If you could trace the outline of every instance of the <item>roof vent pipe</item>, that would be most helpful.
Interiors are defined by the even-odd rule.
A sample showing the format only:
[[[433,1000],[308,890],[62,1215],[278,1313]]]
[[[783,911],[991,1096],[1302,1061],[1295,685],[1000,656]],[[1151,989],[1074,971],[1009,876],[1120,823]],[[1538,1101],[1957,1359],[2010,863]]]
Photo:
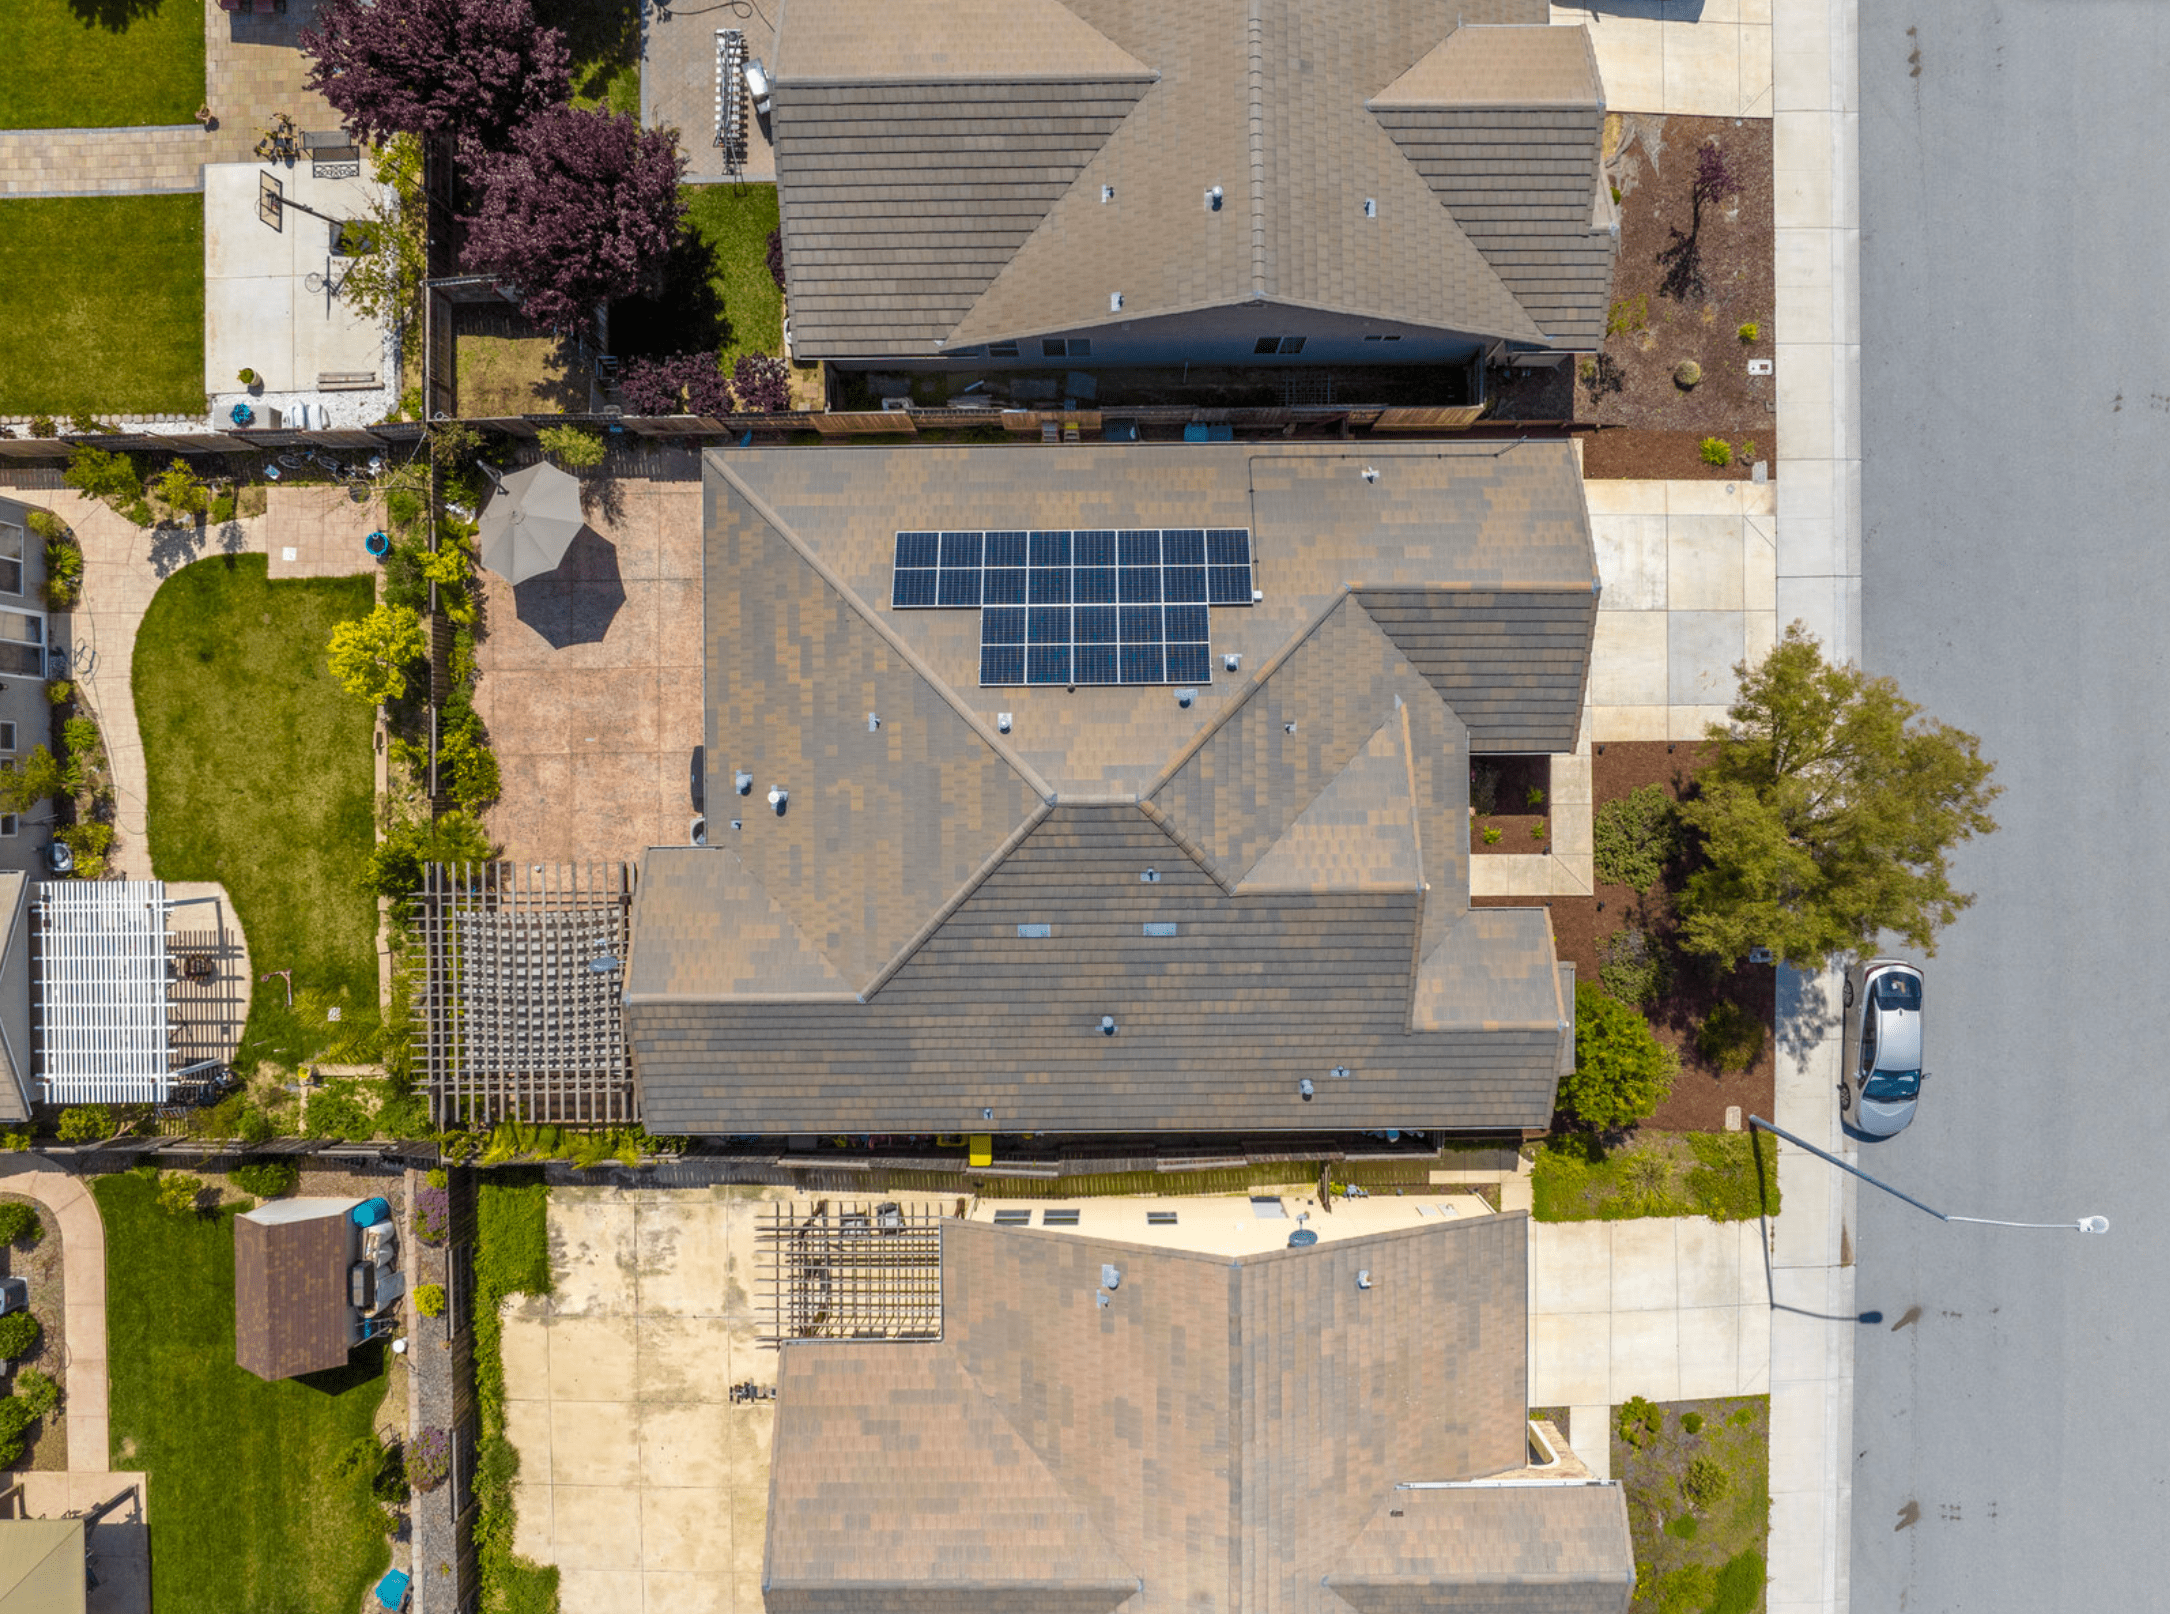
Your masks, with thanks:
[[[1302,1078],[1299,1083],[1299,1092],[1301,1099],[1305,1102],[1310,1102],[1314,1096],[1314,1085],[1310,1078]]]
[[[749,794],[753,783],[753,776],[749,771],[739,770],[735,773],[735,785],[736,793],[742,796]]]
[[[1117,1032],[1118,1028],[1117,1023],[1113,1017],[1104,1015],[1100,1020],[1099,1029],[1104,1036],[1113,1037]]]
[[[1101,1286],[1108,1291],[1113,1291],[1118,1288],[1121,1280],[1120,1270],[1112,1264],[1103,1264],[1101,1271]]]
[[[782,787],[772,787],[766,799],[779,818],[785,814],[789,798],[787,790]]]
[[[871,711],[866,714],[868,733],[877,732],[881,726],[881,720],[877,714]]]
[[[1218,212],[1222,210],[1223,200],[1223,188],[1217,184],[1204,191],[1206,210],[1213,212]]]
[[[1357,1278],[1357,1285],[1360,1290],[1369,1290],[1372,1286],[1371,1274],[1369,1269],[1360,1269]]]

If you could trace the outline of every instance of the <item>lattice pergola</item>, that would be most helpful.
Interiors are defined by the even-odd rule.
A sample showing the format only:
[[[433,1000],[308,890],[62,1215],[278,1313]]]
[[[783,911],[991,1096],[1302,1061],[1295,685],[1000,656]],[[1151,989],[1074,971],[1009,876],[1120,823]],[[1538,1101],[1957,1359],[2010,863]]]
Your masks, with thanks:
[[[176,1071],[167,926],[171,906],[160,881],[40,881],[34,904],[35,961],[40,1085],[45,1103],[158,1103],[168,1099],[173,1079],[215,1063],[209,1060]]]
[[[771,1324],[763,1342],[773,1345],[792,1339],[934,1340],[942,1336],[941,1214],[936,1207],[893,1203],[819,1201],[809,1209],[778,1203],[768,1212],[757,1249],[757,1277]]]
[[[505,1118],[564,1125],[622,1125],[638,1118],[623,1018],[622,993],[634,876],[627,864],[551,865],[491,863],[429,866],[412,906],[423,945],[414,985],[415,1045],[426,1075],[432,1116],[439,1125],[490,1124]]]

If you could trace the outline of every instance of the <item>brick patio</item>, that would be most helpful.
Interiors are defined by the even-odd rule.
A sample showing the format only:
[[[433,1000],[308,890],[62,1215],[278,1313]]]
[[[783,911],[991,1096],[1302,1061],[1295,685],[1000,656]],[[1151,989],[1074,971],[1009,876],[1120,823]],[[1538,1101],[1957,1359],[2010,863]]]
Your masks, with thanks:
[[[623,479],[609,501],[589,496],[589,525],[556,572],[515,588],[484,572],[487,633],[479,649],[475,707],[487,727],[501,767],[502,798],[487,814],[488,829],[514,861],[634,861],[651,844],[685,844],[691,820],[690,761],[704,733],[702,653],[702,496],[699,482]]]

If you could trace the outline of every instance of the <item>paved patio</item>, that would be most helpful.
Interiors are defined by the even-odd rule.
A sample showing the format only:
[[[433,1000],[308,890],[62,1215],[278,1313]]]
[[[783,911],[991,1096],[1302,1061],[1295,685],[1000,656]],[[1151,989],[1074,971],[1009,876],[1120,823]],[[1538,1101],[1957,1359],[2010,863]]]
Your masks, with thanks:
[[[501,798],[487,814],[488,829],[514,861],[634,861],[651,844],[686,844],[693,815],[689,766],[704,734],[701,485],[696,481],[623,480],[611,495],[589,494],[589,524],[557,571],[515,587],[483,573],[487,634],[478,650],[479,679],[474,700],[500,762]]]
[[[720,28],[733,27],[744,32],[748,62],[759,60],[773,67],[776,60],[773,8],[758,9],[743,3],[714,9],[695,6],[682,17],[648,5],[642,6],[642,123],[649,127],[675,126],[688,161],[685,179],[694,182],[728,179],[720,149],[714,142],[717,79],[715,35]],[[752,116],[749,102],[747,159],[737,177],[771,183],[776,175],[773,147],[759,119]]]
[[[1589,0],[1585,5],[1553,3],[1550,13],[1555,24],[1588,24],[1609,110],[1706,116],[1770,118],[1773,114],[1772,0]]]
[[[774,1385],[777,1354],[757,1344],[753,1273],[756,1223],[767,1198],[790,1197],[786,1190],[637,1191],[554,1189],[547,1209],[555,1295],[507,1302],[503,1340],[507,1433],[521,1457],[515,1550],[560,1570],[560,1607],[570,1614],[760,1614],[773,1409],[770,1403],[730,1404],[729,1385],[745,1380]]]

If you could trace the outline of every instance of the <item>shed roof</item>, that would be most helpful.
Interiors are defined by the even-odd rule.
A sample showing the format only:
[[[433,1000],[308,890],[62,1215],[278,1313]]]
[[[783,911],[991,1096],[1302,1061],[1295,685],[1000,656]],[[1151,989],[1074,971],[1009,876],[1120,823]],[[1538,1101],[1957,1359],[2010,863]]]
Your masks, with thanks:
[[[1532,1488],[1488,1492],[1472,1516],[1430,1502],[1389,1553],[1369,1536],[1375,1517],[1414,1495],[1395,1486],[1501,1473],[1524,1464],[1525,1219],[1507,1217],[1449,1223],[1237,1259],[956,1221],[943,1224],[944,1336],[939,1345],[789,1343],[781,1356],[764,1590],[775,1614],[945,1606],[1023,1610],[1213,1610],[1236,1614],[1347,1614],[1339,1578],[1357,1589],[1416,1567],[1470,1608],[1510,1587],[1544,1591],[1564,1614],[1618,1614],[1634,1581],[1619,1491],[1593,1488],[1594,1505],[1563,1511]],[[1561,1563],[1591,1572],[1558,1585],[1545,1578]]]
[[[87,1604],[84,1524],[80,1518],[0,1520],[0,1614],[83,1614]]]
[[[234,1218],[236,1359],[240,1366],[270,1381],[342,1366],[348,1360],[351,1333],[348,1276],[352,1237],[349,1213],[356,1201],[349,1199],[281,1200]]]
[[[774,120],[796,345],[817,356],[913,354],[1234,305],[1281,304],[1546,346],[1588,341],[1580,311],[1609,287],[1613,239],[1597,180],[1602,91],[1582,28],[1554,28],[1539,0],[1259,0],[1250,6],[1157,4],[1157,0],[792,0],[779,30]],[[1510,148],[1488,179],[1521,228],[1471,231],[1471,219],[1383,110],[1444,110],[1466,120],[1464,141]]]

